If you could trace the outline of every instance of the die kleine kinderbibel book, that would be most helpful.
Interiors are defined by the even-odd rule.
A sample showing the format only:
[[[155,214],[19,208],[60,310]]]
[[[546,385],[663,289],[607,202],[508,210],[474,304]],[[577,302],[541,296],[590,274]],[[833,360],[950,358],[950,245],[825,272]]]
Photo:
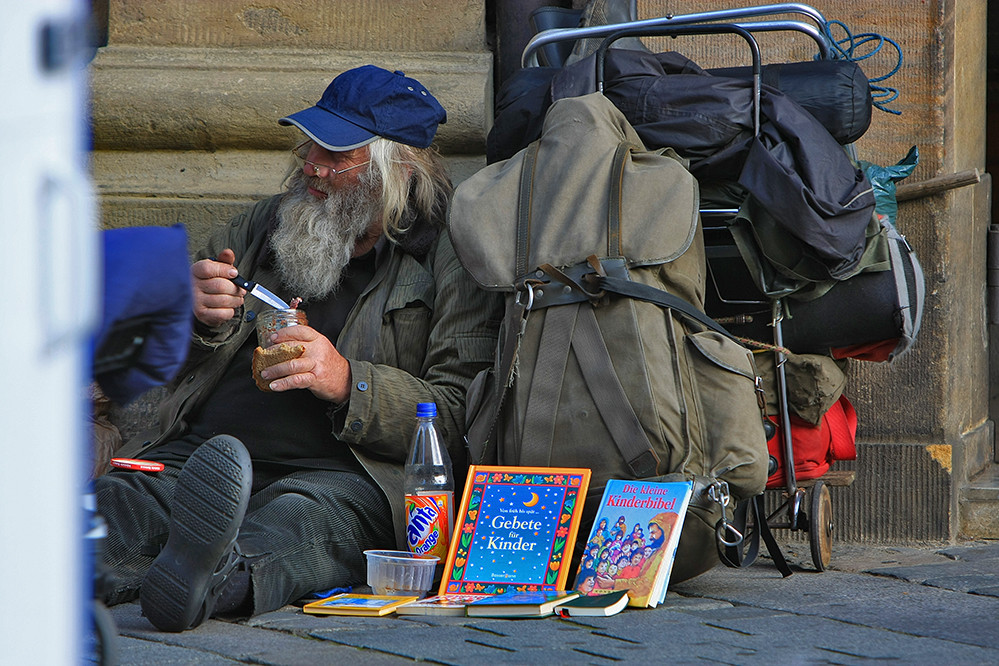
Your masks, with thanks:
[[[630,598],[628,605],[635,607],[655,606],[663,602],[683,523],[692,490],[690,482],[654,482],[639,480],[611,480],[607,483],[594,523],[584,548],[575,581],[575,590],[586,596],[605,594],[626,589]]]
[[[582,514],[582,507],[590,479],[590,470],[583,468],[562,468],[483,466],[472,465],[469,470],[439,591],[441,595],[461,593],[500,594],[511,592],[559,591],[566,590],[573,549]]]

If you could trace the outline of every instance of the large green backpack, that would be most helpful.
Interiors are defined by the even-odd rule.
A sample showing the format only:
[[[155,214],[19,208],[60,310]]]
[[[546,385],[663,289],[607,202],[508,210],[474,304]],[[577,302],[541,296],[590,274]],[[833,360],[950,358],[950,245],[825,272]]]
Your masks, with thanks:
[[[495,366],[475,380],[468,397],[470,461],[481,464],[587,467],[593,471],[580,536],[584,541],[608,479],[684,479],[694,481],[695,493],[686,517],[671,580],[684,580],[716,565],[718,532],[726,540],[723,506],[762,493],[767,477],[767,452],[753,356],[702,313],[705,259],[699,224],[697,183],[672,150],[648,151],[620,112],[599,93],[557,101],[548,112],[541,138],[508,160],[488,166],[458,186],[449,214],[449,230],[460,261],[483,288],[509,293]]]

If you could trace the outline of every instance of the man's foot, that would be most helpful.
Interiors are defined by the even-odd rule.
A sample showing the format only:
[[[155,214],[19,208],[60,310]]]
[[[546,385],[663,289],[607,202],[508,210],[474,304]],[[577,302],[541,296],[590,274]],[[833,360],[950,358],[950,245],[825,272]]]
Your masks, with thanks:
[[[153,562],[141,585],[140,598],[143,613],[159,630],[177,632],[197,626],[211,615],[223,587],[240,559],[234,543],[248,504],[252,481],[252,472],[249,454],[239,440],[227,435],[219,435],[207,441],[194,452],[183,467],[178,477],[171,513],[169,536],[165,547]]]

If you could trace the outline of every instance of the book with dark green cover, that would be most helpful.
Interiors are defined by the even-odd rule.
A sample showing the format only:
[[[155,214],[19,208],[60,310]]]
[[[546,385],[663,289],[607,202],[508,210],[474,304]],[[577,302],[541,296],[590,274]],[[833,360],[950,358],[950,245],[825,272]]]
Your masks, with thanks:
[[[629,600],[627,590],[619,590],[611,593],[589,596],[581,596],[557,606],[556,613],[562,617],[579,616],[610,616],[618,613],[625,608]]]

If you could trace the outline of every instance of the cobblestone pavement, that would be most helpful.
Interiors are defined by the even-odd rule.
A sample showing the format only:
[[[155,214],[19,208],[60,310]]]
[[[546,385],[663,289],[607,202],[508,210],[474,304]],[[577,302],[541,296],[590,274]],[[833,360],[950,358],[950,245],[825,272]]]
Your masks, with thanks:
[[[504,620],[460,617],[393,616],[374,618],[306,615],[294,605],[241,622],[208,621],[199,628],[179,634],[159,633],[142,617],[138,603],[111,608],[119,633],[117,651],[121,664],[396,664],[417,660],[437,664],[609,664],[613,663],[858,664],[877,659],[912,664],[999,664],[999,541],[967,544],[899,547],[834,544],[832,567],[823,573],[811,571],[808,544],[782,545],[796,573],[784,580],[766,558],[743,571],[718,567],[694,579],[671,586],[666,603],[653,610],[628,609],[610,618]]]

